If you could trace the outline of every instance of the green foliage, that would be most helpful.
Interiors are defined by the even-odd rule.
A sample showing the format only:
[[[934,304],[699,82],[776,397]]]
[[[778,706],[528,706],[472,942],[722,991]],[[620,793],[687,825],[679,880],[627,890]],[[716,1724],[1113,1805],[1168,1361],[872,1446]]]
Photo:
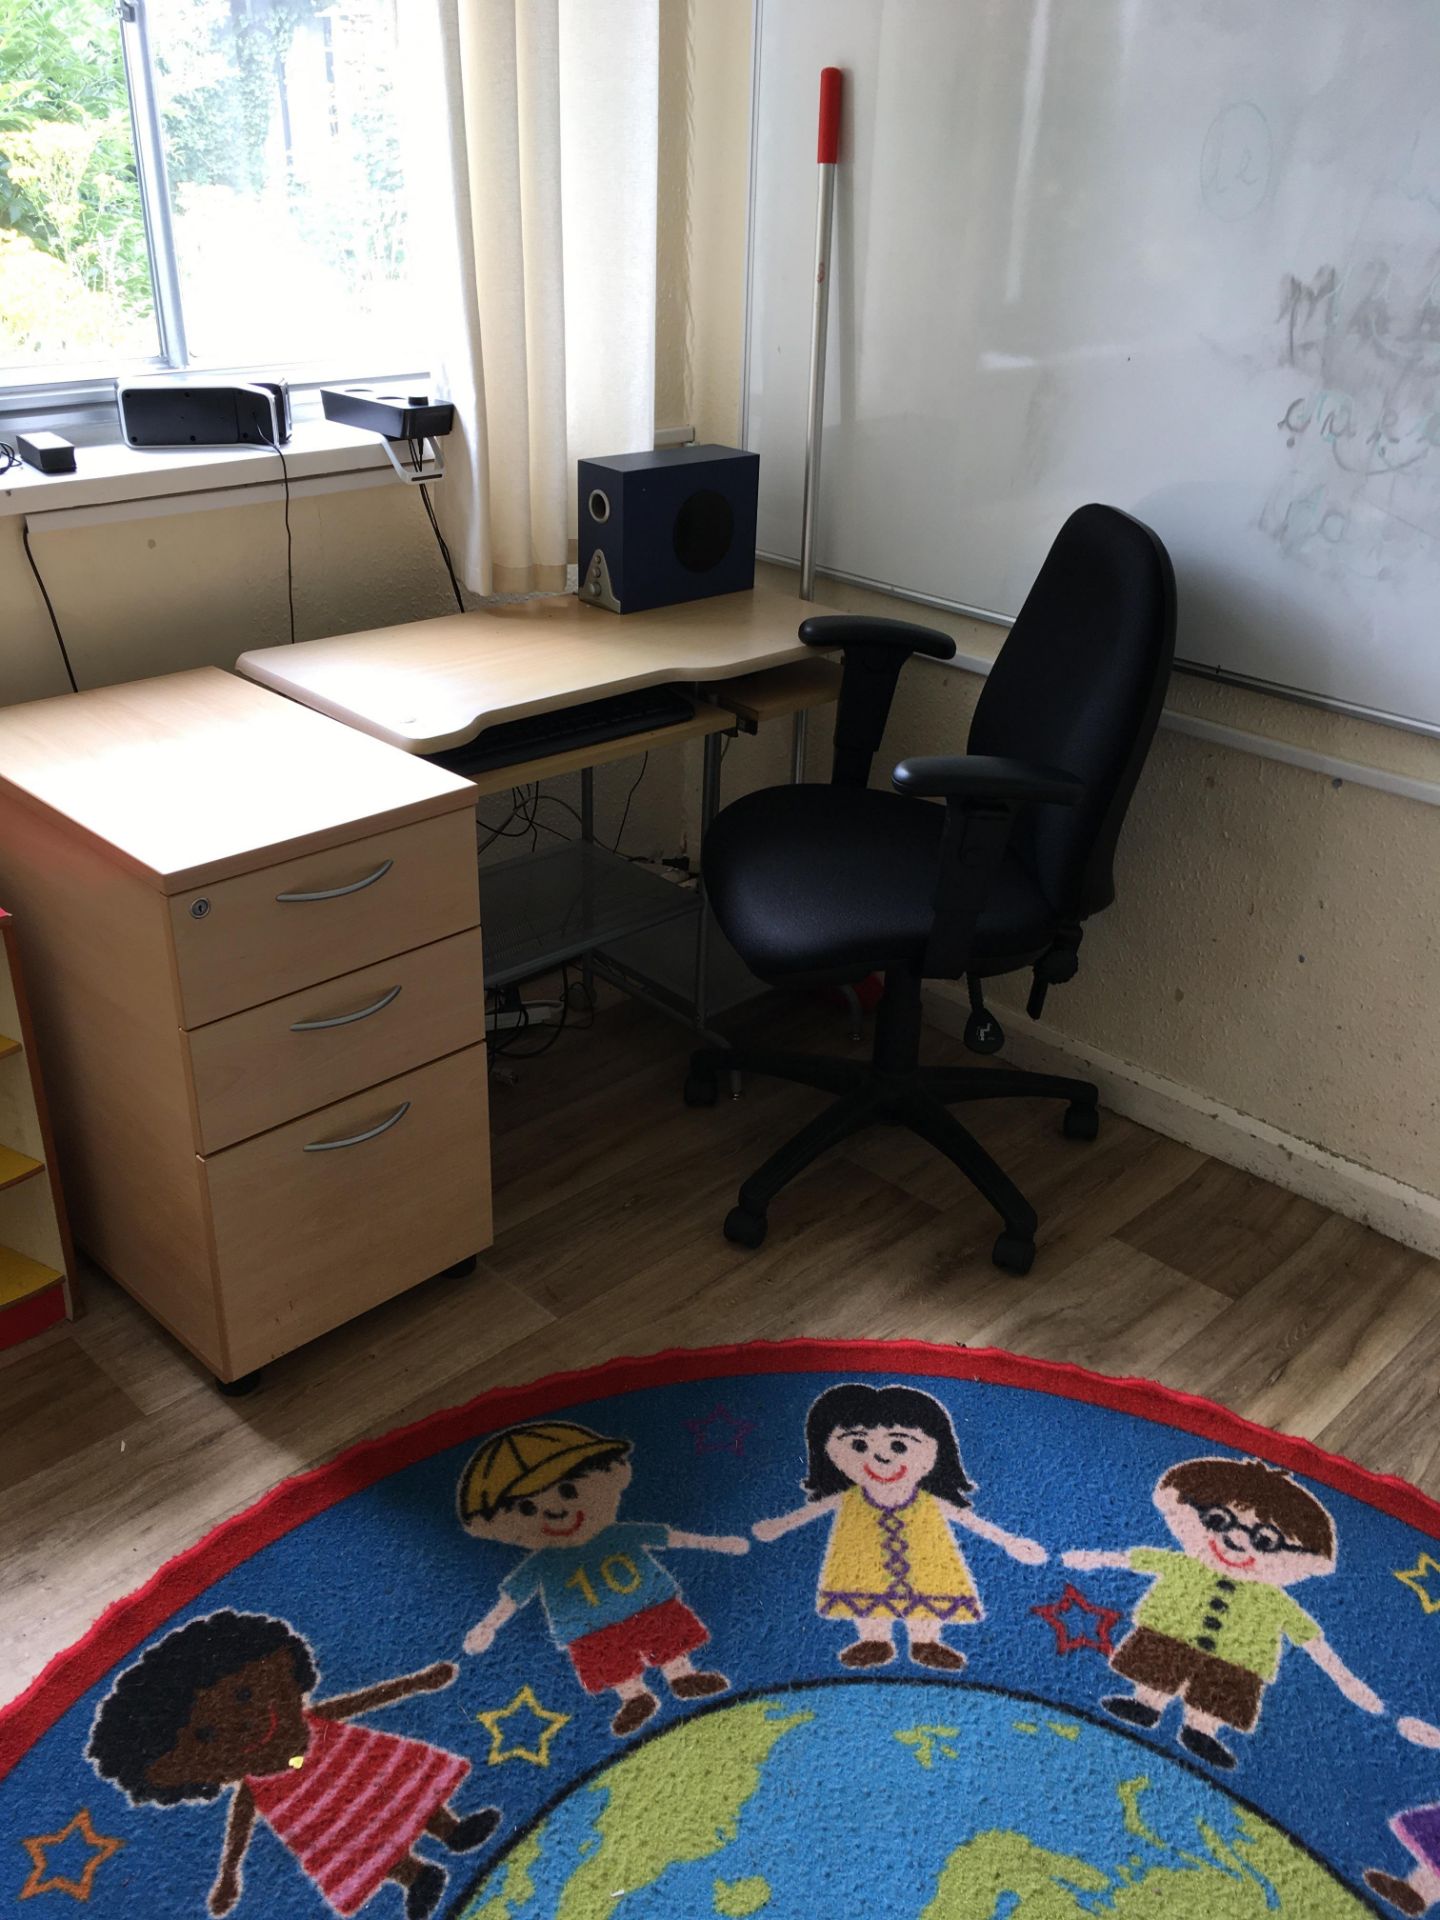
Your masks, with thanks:
[[[345,289],[359,318],[389,298],[404,260],[403,195],[393,82],[366,17],[384,34],[393,18],[383,0],[359,5],[331,40],[325,0],[154,0],[150,23],[155,89],[171,185],[176,241],[187,306],[201,314],[190,335],[203,353],[225,303],[221,263],[236,239],[283,227],[293,256],[315,269],[311,282]],[[114,0],[0,0],[0,362],[141,356],[154,352],[153,297],[120,34]],[[326,34],[321,93],[321,34]]]
[[[276,0],[268,11],[232,8],[222,14],[212,0],[190,0],[171,6],[163,52],[157,58],[168,161],[175,181],[195,186],[219,186],[257,194],[265,185],[265,148],[277,87],[283,78],[284,62],[300,25],[315,15],[322,0]]]
[[[0,315],[0,353],[7,357],[102,349],[127,336],[150,313],[151,295],[126,89],[114,8],[107,0],[0,0],[0,258],[4,264],[4,300]]]

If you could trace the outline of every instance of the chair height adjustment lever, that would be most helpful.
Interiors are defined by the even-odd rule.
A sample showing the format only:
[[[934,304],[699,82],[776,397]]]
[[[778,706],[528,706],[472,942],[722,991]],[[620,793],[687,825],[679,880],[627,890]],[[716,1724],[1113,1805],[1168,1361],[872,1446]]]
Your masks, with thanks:
[[[1027,1002],[1027,1014],[1032,1019],[1039,1019],[1043,1011],[1048,988],[1070,981],[1078,971],[1078,950],[1084,930],[1076,923],[1059,928],[1051,945],[1034,964],[1031,990]]]
[[[1006,1042],[1002,1026],[985,1005],[981,981],[977,975],[969,974],[967,980],[971,1011],[964,1030],[963,1041],[966,1048],[977,1054],[988,1055],[999,1052]]]

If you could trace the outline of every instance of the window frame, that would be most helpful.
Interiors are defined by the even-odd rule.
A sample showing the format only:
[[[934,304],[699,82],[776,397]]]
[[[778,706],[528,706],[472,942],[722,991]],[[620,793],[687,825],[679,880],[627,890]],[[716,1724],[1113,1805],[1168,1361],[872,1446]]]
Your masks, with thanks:
[[[120,436],[115,387],[120,379],[193,374],[208,380],[284,380],[290,387],[297,418],[318,417],[320,408],[314,397],[322,385],[428,383],[429,376],[412,366],[374,365],[341,368],[313,360],[195,367],[190,357],[174,238],[173,211],[145,0],[114,0],[119,30],[158,347],[154,355],[70,367],[54,362],[37,364],[35,379],[16,379],[17,368],[0,369],[0,435],[43,428],[74,430],[84,439],[117,440]]]

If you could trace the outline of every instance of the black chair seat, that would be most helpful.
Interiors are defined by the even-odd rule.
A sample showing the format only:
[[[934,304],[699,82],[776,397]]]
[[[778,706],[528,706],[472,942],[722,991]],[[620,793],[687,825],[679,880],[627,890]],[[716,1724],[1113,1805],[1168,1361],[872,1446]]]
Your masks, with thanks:
[[[885,791],[818,785],[771,787],[738,799],[719,814],[704,836],[703,871],[708,898],[721,928],[752,971],[767,982],[800,985],[854,982],[877,970],[919,962],[934,924],[939,847],[945,822],[945,808]],[[985,974],[997,960],[1017,968],[1031,963],[1052,939],[1056,914],[1022,866],[1012,856],[1001,867],[981,915],[967,970]]]

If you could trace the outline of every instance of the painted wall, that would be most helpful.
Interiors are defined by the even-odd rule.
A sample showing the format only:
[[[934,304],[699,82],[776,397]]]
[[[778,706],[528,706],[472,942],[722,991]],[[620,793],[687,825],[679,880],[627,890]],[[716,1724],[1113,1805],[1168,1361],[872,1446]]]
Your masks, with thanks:
[[[1162,731],[1141,782],[1120,847],[1117,904],[1087,931],[1078,980],[1050,994],[1045,1019],[1052,1038],[1171,1083],[1177,1109],[1230,1108],[1305,1145],[1403,1183],[1440,1227],[1440,809]],[[749,8],[736,0],[687,0],[691,69],[688,170],[692,336],[689,384],[702,434],[724,439],[739,431],[750,69]],[[1367,765],[1440,782],[1440,743],[1263,696],[1176,677],[1169,704],[1183,711]],[[886,739],[890,756],[961,748],[980,681],[976,675],[921,662],[907,668]],[[952,630],[970,650],[994,649],[1000,630],[916,609],[917,619]],[[829,604],[904,615],[893,600],[821,582]],[[1027,975],[993,995],[1013,1033],[1023,1032]],[[824,740],[817,728],[809,761],[812,777],[825,778]],[[778,778],[773,741],[767,771]]]

